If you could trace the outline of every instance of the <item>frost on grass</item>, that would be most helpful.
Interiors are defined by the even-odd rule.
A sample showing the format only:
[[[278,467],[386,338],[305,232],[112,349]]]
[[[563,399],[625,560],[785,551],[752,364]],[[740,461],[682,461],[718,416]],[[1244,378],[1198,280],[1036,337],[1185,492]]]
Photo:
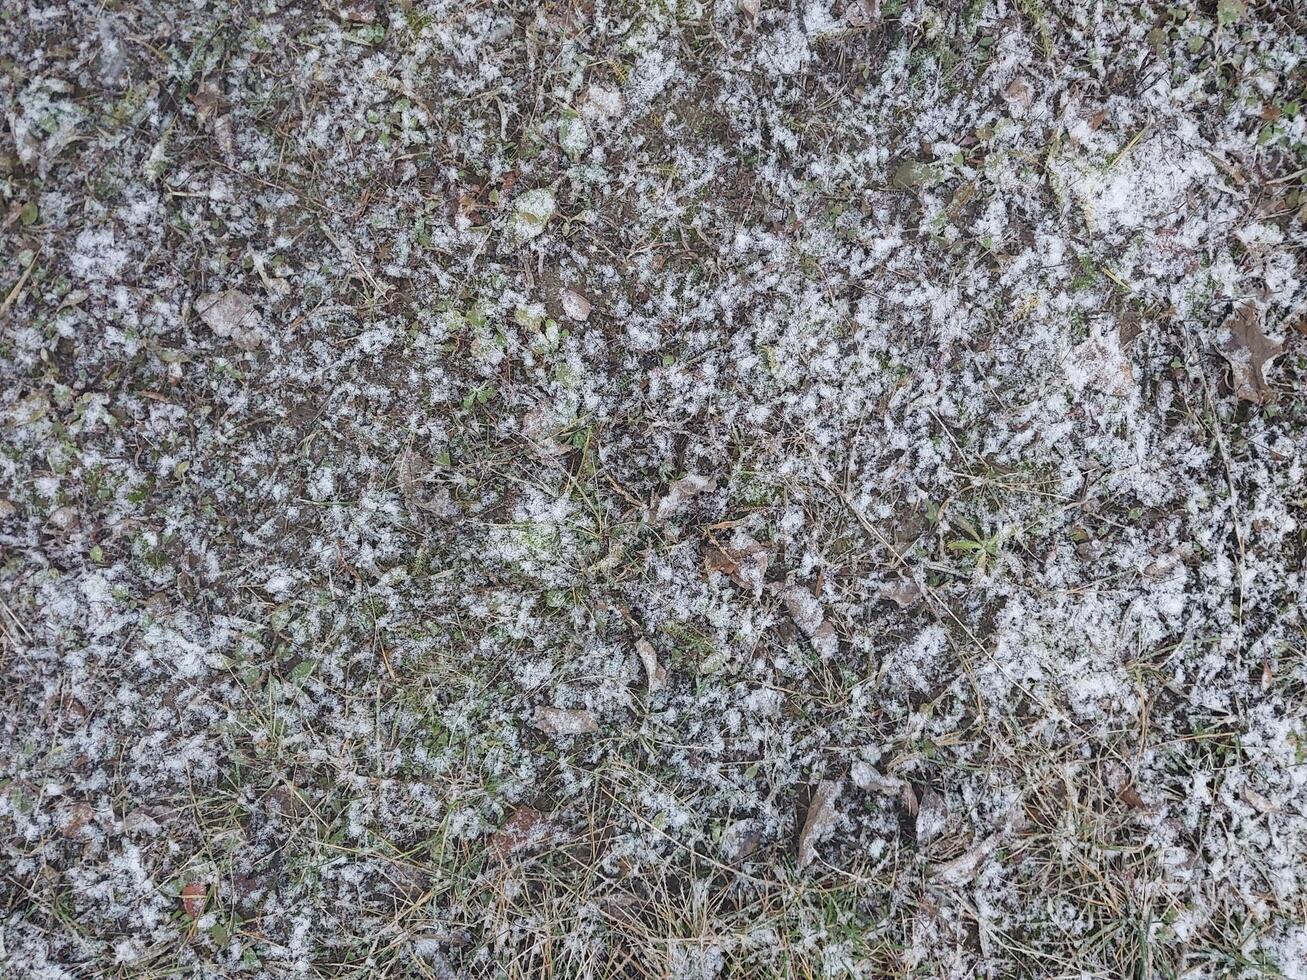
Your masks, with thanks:
[[[1301,104],[1307,25],[1291,4],[932,4],[901,0],[191,5],[57,4],[0,12],[0,220],[7,262],[0,300],[0,972],[7,976],[957,976],[1307,976],[1307,708],[1303,251],[1307,117]]]

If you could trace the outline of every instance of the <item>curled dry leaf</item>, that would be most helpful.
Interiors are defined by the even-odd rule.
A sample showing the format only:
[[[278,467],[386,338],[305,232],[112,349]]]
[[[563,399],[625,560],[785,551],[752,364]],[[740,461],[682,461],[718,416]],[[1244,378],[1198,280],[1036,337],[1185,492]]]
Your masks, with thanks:
[[[588,319],[592,308],[590,301],[580,293],[568,288],[561,288],[559,292],[559,297],[562,307],[565,316],[574,321],[582,322]]]
[[[524,414],[520,424],[520,433],[527,439],[536,455],[543,459],[547,459],[565,454],[569,447],[555,437],[566,426],[566,418],[551,402],[542,400]]]
[[[231,340],[244,350],[254,350],[260,345],[261,339],[258,330],[258,317],[253,299],[238,289],[229,289],[224,291],[205,294],[196,301],[195,308],[201,319],[216,335]]]
[[[598,727],[595,716],[589,711],[581,709],[565,709],[549,706],[536,707],[533,722],[535,727],[546,734],[557,735],[572,735],[596,732]]]
[[[692,499],[706,492],[710,492],[716,488],[716,479],[695,474],[691,474],[671,484],[667,493],[657,503],[654,508],[654,520],[660,523],[665,522],[683,510]]]
[[[964,885],[972,881],[988,858],[996,851],[1000,842],[1000,836],[994,833],[975,844],[960,856],[940,866],[933,871],[933,877],[940,882],[954,886]]]
[[[580,105],[581,114],[588,118],[598,120],[611,120],[622,114],[624,102],[620,89],[615,86],[602,83],[594,83],[589,86]]]
[[[743,819],[730,822],[723,833],[720,846],[723,857],[730,861],[739,861],[745,859],[757,849],[762,839],[762,828],[756,819]]]
[[[414,516],[421,508],[421,490],[431,467],[423,455],[409,447],[401,457],[398,467],[398,485],[407,510]]]
[[[884,584],[878,592],[882,598],[892,601],[901,608],[906,608],[912,606],[921,599],[922,591],[915,581],[905,579],[896,582]]]
[[[941,796],[931,789],[927,789],[921,794],[915,821],[915,832],[919,845],[928,843],[939,835],[947,823],[947,810]]]
[[[515,809],[500,829],[491,834],[487,841],[487,849],[501,861],[505,861],[513,852],[539,842],[547,832],[548,819],[544,813],[528,805],[523,805]]]
[[[1139,792],[1131,783],[1125,783],[1118,789],[1117,796],[1121,801],[1131,808],[1145,810],[1149,809],[1148,805]]]
[[[798,857],[798,867],[802,870],[816,857],[815,845],[833,829],[837,818],[835,804],[841,794],[841,785],[838,781],[822,780],[817,786],[808,809],[806,819],[799,838]]]
[[[181,890],[180,897],[185,912],[193,919],[197,919],[204,913],[207,903],[207,887],[202,883],[195,880],[186,884]]]
[[[883,774],[871,764],[864,761],[856,761],[851,768],[851,777],[854,785],[861,789],[882,794],[888,796],[896,796],[901,793],[906,783],[903,779],[890,775]]]
[[[1271,391],[1265,377],[1265,370],[1284,350],[1284,345],[1267,337],[1263,331],[1264,314],[1259,305],[1252,301],[1236,303],[1233,312],[1224,320],[1223,329],[1227,336],[1221,347],[1221,352],[1231,366],[1234,389],[1237,399],[1262,404],[1270,397]]]
[[[781,596],[791,617],[800,630],[808,637],[814,648],[823,659],[831,657],[838,651],[838,641],[833,624],[826,618],[820,603],[807,589],[796,585],[783,589]]]
[[[726,548],[711,544],[704,549],[705,568],[727,575],[737,585],[753,594],[756,599],[761,595],[772,552],[771,548],[758,542],[746,532],[737,530]]]
[[[656,652],[651,643],[643,637],[636,641],[635,646],[645,671],[650,695],[666,687],[667,672],[665,668],[659,665]]]

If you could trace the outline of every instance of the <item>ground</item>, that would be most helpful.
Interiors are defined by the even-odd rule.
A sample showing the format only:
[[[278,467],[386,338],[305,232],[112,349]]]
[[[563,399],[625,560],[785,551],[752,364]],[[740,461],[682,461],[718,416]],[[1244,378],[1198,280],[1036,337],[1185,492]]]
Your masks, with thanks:
[[[15,977],[779,978],[784,977],[1307,977],[1307,288],[1307,11],[1272,0],[1179,3],[869,0],[0,1],[0,976]]]

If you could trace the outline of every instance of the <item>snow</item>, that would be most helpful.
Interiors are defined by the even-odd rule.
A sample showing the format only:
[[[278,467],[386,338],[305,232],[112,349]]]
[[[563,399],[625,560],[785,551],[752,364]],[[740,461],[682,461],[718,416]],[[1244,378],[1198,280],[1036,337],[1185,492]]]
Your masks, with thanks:
[[[384,974],[413,951],[438,975],[491,975],[508,963],[584,978],[625,957],[652,976],[754,976],[762,962],[799,975],[1122,975],[1146,952],[1160,972],[1195,976],[1236,956],[1287,976],[1307,975],[1304,730],[1303,367],[1301,34],[1275,5],[1140,9],[831,1],[511,6],[439,3],[262,6],[234,12],[230,31],[183,3],[148,11],[50,3],[3,35],[9,148],[0,147],[11,270],[0,295],[0,656],[6,679],[0,750],[0,865],[25,898],[0,914],[0,937],[19,977],[131,970],[300,976],[343,963]],[[498,861],[486,841],[522,806],[547,813],[552,835]],[[1225,323],[1244,302],[1265,345],[1265,392],[1234,377],[1254,364]],[[218,897],[194,923],[177,896],[193,881]]]

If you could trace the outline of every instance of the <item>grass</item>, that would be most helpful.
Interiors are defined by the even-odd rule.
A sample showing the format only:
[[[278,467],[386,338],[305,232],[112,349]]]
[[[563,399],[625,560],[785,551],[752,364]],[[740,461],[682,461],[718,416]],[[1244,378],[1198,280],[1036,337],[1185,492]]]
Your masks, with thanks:
[[[551,2],[231,11],[222,20],[165,2],[157,24],[122,4],[19,22],[0,39],[0,81],[14,104],[0,161],[0,221],[14,242],[0,294],[0,975],[315,977],[1251,977],[1301,974],[1303,670],[1300,344],[1275,361],[1267,404],[1239,403],[1219,345],[1230,294],[1263,290],[1266,330],[1291,336],[1304,195],[1294,14],[1264,4],[1169,10],[1115,4],[1090,21],[1050,4],[872,5],[866,21],[814,8]],[[259,311],[259,347],[247,351],[208,331],[194,301],[224,288],[244,291]],[[800,837],[824,783],[840,782],[835,823],[800,870]],[[768,556],[761,590],[732,579],[726,554],[737,531]],[[552,735],[533,721],[542,707],[586,713],[594,732]],[[1095,352],[1124,336],[1130,390],[1114,393]],[[1143,186],[1171,209],[1133,215],[1100,198]],[[692,475],[714,482],[661,512],[674,483]]]

